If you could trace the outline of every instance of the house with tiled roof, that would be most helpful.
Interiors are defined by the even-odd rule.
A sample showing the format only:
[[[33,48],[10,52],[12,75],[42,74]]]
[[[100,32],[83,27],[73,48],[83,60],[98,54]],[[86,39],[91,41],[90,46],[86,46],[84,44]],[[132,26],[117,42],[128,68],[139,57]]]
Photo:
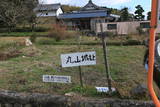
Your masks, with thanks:
[[[98,23],[113,22],[119,19],[119,16],[117,15],[110,14],[109,9],[105,7],[102,7],[98,6],[91,1],[93,0],[89,0],[89,2],[83,7],[78,11],[73,11],[69,13],[64,13],[59,15],[58,18],[60,20],[68,26],[75,28],[75,27],[81,30],[88,30],[95,31],[96,27],[96,23]]]

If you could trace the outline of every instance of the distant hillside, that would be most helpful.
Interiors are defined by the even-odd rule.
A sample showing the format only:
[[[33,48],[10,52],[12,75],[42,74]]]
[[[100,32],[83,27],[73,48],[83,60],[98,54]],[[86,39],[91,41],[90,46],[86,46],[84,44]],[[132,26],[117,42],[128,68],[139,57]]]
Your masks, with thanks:
[[[62,5],[62,8],[64,12],[70,12],[80,10],[81,7],[75,6],[66,5]]]
[[[109,8],[111,13],[112,14],[121,15],[121,10],[119,10],[115,8]]]

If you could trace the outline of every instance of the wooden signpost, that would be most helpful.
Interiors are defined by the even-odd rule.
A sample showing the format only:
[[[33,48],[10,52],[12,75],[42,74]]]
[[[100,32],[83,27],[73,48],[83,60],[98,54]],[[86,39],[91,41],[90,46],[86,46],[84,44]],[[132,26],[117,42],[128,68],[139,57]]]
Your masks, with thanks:
[[[64,54],[61,55],[61,59],[62,67],[76,67],[76,65],[79,69],[80,81],[80,83],[83,88],[82,74],[81,70],[81,66],[92,65],[96,65],[96,52],[94,51],[90,52],[80,52],[76,53]]]
[[[102,40],[103,50],[105,63],[106,75],[109,89],[109,92],[112,92],[112,88],[110,87],[112,87],[111,82],[111,78],[110,74],[109,65],[107,58],[107,53],[106,40],[105,39],[107,35],[104,34],[103,29],[103,25],[101,22],[100,27],[101,31],[101,35],[100,35]]]

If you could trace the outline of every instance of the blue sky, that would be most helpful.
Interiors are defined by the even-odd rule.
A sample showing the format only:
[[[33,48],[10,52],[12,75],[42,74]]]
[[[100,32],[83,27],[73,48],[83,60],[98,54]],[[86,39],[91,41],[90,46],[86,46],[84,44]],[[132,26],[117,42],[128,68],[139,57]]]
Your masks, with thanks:
[[[145,11],[145,14],[149,11],[151,10],[151,0],[92,0],[94,3],[100,6],[104,6],[109,7],[116,8],[120,9],[124,7],[128,7],[130,12],[133,13],[134,13],[135,9],[135,6],[141,4]],[[44,4],[45,3],[56,3],[67,4],[77,6],[83,6],[89,1],[87,0],[42,0]]]

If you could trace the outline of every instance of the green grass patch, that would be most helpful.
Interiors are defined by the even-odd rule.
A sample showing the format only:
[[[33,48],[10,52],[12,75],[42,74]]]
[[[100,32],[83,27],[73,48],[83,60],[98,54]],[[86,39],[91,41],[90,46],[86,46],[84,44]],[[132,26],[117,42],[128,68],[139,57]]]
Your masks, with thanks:
[[[37,92],[42,93],[59,94],[63,95],[67,92],[75,92],[80,94],[83,96],[94,96],[103,97],[104,94],[97,93],[94,87],[97,86],[102,87],[108,86],[106,78],[105,68],[104,63],[103,54],[103,50],[101,45],[81,45],[79,50],[78,45],[43,45],[38,43],[44,39],[48,39],[45,41],[55,42],[54,39],[42,38],[38,38],[35,45],[28,47],[23,46],[23,47],[17,49],[21,52],[20,56],[3,61],[0,61],[0,89],[12,90],[22,92]],[[107,46],[107,57],[109,64],[110,72],[112,77],[114,81],[113,86],[120,90],[122,90],[123,94],[121,93],[122,96],[130,96],[130,90],[134,87],[139,84],[146,83],[146,73],[144,72],[144,68],[142,64],[143,62],[143,58],[145,47],[143,46]],[[93,66],[83,66],[82,69],[83,80],[85,88],[80,87],[79,78],[79,74],[78,67],[74,67],[64,68],[61,67],[60,55],[63,54],[78,52],[85,52],[88,51],[96,51],[97,59],[97,64]],[[72,77],[72,84],[45,83],[42,80],[42,75],[64,75]],[[82,38],[80,39],[84,42],[93,40],[96,38],[88,38],[84,37],[84,39]],[[76,42],[76,39],[70,39],[71,42]],[[1,41],[0,46],[5,47]],[[62,43],[68,42],[65,39]],[[96,42],[100,42],[100,40],[96,40]],[[94,41],[90,43],[94,43]]]

